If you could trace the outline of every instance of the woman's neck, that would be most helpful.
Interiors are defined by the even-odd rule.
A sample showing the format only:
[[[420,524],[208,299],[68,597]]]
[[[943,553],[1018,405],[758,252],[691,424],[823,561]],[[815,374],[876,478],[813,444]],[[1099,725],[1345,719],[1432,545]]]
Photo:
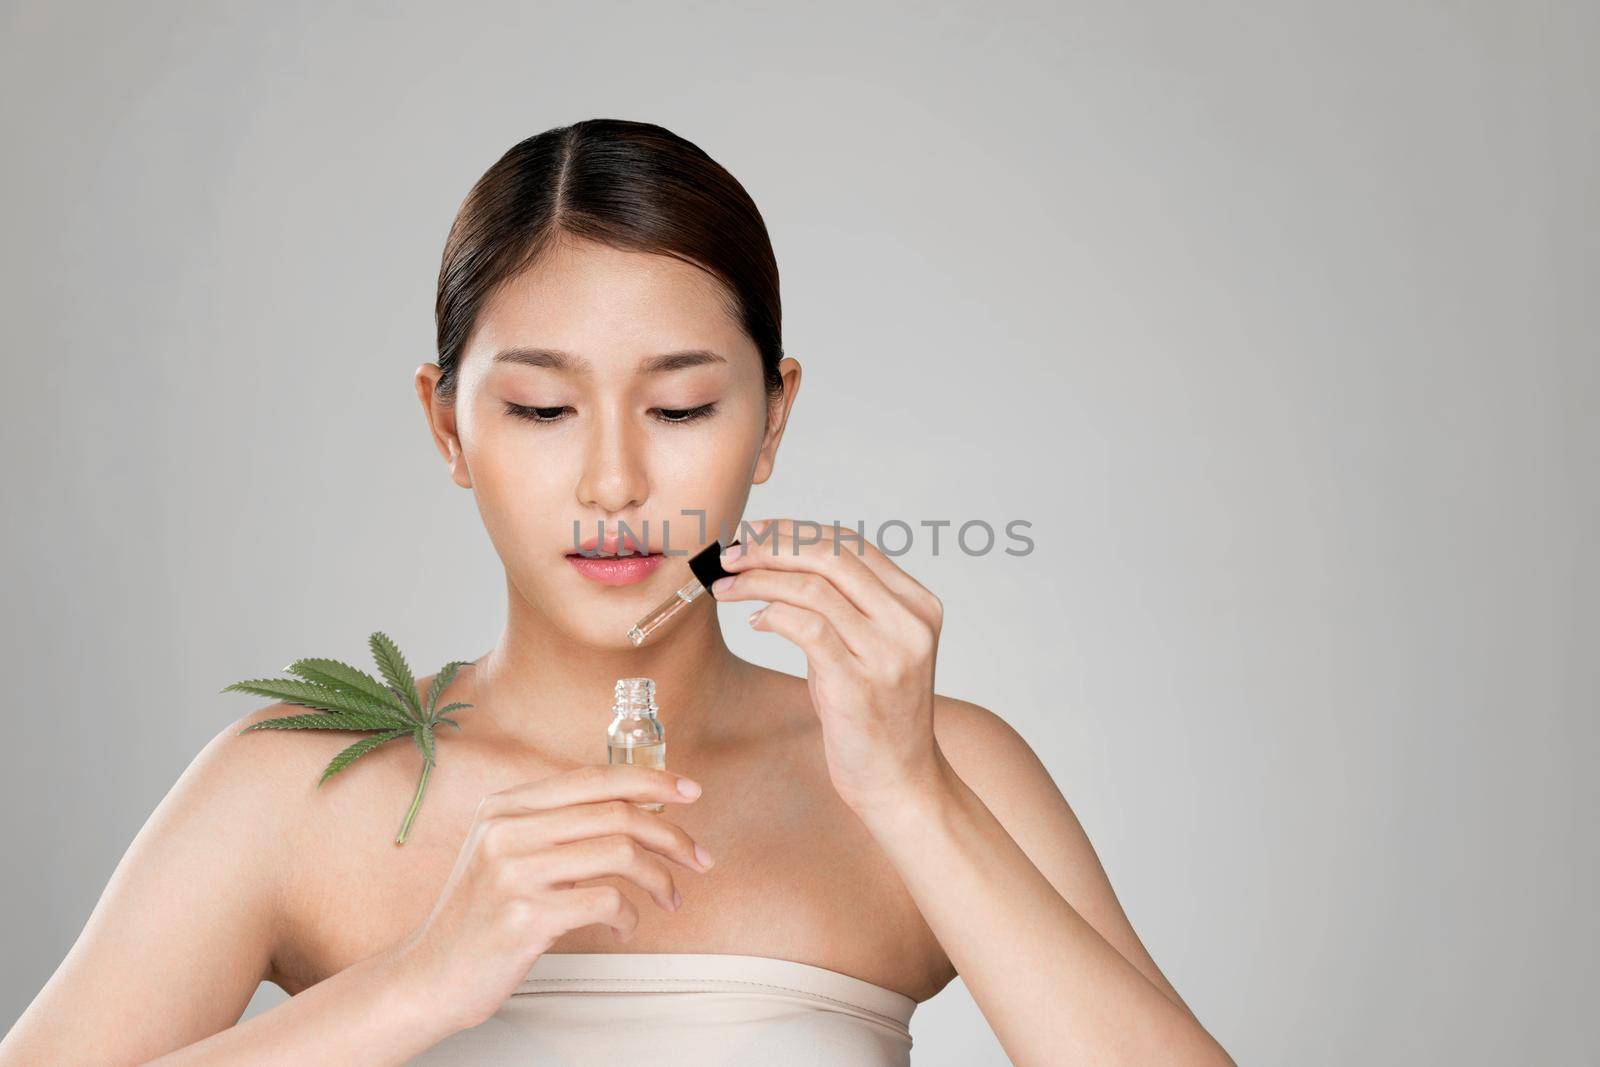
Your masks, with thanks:
[[[514,744],[534,750],[557,764],[591,763],[604,751],[603,741],[616,680],[626,677],[649,677],[656,681],[657,698],[669,730],[669,747],[680,759],[698,750],[709,739],[708,727],[731,721],[727,714],[740,706],[753,667],[733,654],[722,637],[714,600],[707,594],[641,647],[602,648],[574,641],[550,627],[545,619],[532,611],[512,590],[507,624],[494,647],[463,671],[471,690],[463,699],[476,705],[465,715],[481,715],[493,720],[495,732]]]

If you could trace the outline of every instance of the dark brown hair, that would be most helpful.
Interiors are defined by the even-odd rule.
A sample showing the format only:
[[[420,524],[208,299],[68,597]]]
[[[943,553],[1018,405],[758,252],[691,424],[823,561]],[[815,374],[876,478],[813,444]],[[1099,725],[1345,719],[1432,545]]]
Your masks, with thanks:
[[[672,256],[708,272],[722,284],[730,317],[741,324],[760,352],[768,401],[783,395],[777,364],[783,358],[778,269],[764,221],[742,185],[698,146],[658,125],[598,117],[555,128],[517,143],[483,174],[466,197],[447,238],[440,271],[436,307],[438,362],[443,371],[434,392],[444,403],[453,403],[462,354],[482,307],[497,288],[531,266],[563,233],[619,249]]]

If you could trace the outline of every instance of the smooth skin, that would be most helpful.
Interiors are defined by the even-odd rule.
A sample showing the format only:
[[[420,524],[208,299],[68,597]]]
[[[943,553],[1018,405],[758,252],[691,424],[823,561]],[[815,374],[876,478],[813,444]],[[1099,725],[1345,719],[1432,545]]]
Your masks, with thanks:
[[[807,655],[806,679],[760,668],[730,653],[710,596],[695,603],[639,649],[625,639],[628,626],[686,580],[687,568],[672,559],[636,585],[600,587],[566,561],[577,539],[624,523],[650,547],[680,558],[735,529],[753,486],[767,481],[800,387],[800,364],[783,359],[784,397],[767,402],[757,354],[711,276],[682,261],[567,240],[488,300],[466,349],[454,403],[437,398],[438,365],[423,364],[413,378],[430,433],[454,484],[470,491],[506,575],[507,620],[494,646],[463,667],[439,701],[472,703],[440,738],[428,792],[404,847],[393,836],[415,789],[418,753],[406,742],[382,746],[317,788],[321,770],[350,734],[239,729],[298,709],[261,707],[221,729],[190,765],[130,845],[71,951],[0,1045],[0,1067],[28,1063],[400,1063],[493,1013],[542,952],[706,952],[773,956],[837,970],[927,1001],[960,972],[1013,1063],[1229,1063],[1140,944],[1071,808],[1028,744],[997,714],[931,690],[942,604],[882,554],[833,556],[824,540],[790,553],[759,548],[726,564],[737,576],[716,598],[768,602],[758,626],[795,642]],[[654,677],[668,730],[668,771],[606,766],[603,733],[615,679]],[[290,999],[239,1024],[260,982],[277,983]],[[419,547],[416,581],[434,582],[433,557],[462,547]],[[674,792],[680,775],[704,787],[693,801]],[[668,803],[660,815],[634,806],[645,799]]]

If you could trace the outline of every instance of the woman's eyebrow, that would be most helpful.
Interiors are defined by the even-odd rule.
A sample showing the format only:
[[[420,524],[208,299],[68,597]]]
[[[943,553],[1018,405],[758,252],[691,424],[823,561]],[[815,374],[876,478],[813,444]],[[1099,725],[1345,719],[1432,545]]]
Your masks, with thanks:
[[[593,368],[592,363],[585,358],[553,349],[519,347],[504,350],[496,354],[493,360],[495,364],[510,363],[578,373],[589,373]],[[723,356],[705,349],[691,349],[650,356],[640,361],[637,374],[658,374],[697,366],[728,362]]]

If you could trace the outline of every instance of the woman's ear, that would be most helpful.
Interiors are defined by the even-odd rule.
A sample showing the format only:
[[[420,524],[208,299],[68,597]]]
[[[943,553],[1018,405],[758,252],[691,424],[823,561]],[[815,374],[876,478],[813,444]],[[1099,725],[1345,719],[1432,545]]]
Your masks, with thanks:
[[[768,408],[767,428],[757,460],[752,478],[752,484],[763,484],[770,476],[775,466],[776,455],[788,417],[796,398],[801,380],[801,365],[793,358],[786,357],[778,363],[778,370],[783,382],[783,395],[771,402]]]
[[[415,386],[436,446],[449,464],[452,479],[462,488],[471,488],[472,483],[457,429],[455,405],[442,403],[436,396],[437,384],[443,372],[441,367],[431,362],[420,365],[415,374]]]

